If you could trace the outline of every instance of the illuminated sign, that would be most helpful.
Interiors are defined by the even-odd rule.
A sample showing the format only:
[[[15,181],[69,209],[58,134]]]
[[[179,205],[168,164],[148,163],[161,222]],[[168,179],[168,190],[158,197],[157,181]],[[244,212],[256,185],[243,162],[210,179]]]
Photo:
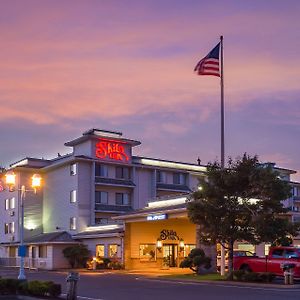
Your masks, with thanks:
[[[167,214],[162,214],[158,215],[151,215],[147,216],[147,221],[149,221],[162,220],[167,219]]]
[[[179,236],[177,235],[176,231],[172,230],[163,229],[160,233],[159,239],[162,240],[180,240]]]
[[[128,161],[129,159],[128,155],[125,152],[125,148],[124,146],[126,143],[118,141],[102,139],[100,139],[100,140],[96,145],[96,149],[95,154],[97,158],[103,159],[107,158],[120,161]]]

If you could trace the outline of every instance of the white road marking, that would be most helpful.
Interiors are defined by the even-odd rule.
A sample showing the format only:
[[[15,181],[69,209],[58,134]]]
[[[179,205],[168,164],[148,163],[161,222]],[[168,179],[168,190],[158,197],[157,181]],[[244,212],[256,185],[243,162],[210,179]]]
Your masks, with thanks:
[[[77,294],[77,298],[79,299],[94,300],[105,300],[102,298],[93,298],[82,296],[78,296]],[[68,295],[66,294],[61,294],[61,296],[65,297]]]

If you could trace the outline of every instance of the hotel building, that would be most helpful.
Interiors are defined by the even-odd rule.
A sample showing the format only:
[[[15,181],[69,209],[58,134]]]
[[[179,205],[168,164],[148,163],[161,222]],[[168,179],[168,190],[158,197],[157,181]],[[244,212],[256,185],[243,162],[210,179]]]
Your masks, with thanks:
[[[165,265],[178,266],[180,262],[196,245],[196,226],[188,221],[185,201],[188,194],[198,188],[198,178],[205,176],[206,167],[202,165],[178,162],[142,157],[133,155],[133,148],[141,145],[139,141],[123,138],[122,133],[95,129],[83,132],[82,136],[66,143],[65,146],[73,148],[71,153],[51,160],[31,158],[25,158],[11,165],[9,169],[16,174],[17,185],[14,191],[10,191],[6,188],[0,192],[0,265],[17,266],[19,262],[17,247],[20,241],[21,197],[20,189],[23,184],[30,190],[30,179],[35,172],[41,175],[43,184],[37,194],[28,191],[24,200],[24,237],[27,248],[25,266],[30,268],[49,269],[66,268],[68,264],[61,251],[68,246],[80,243],[87,245],[92,255],[116,259],[124,263],[126,268],[161,267]],[[285,205],[290,208],[290,216],[295,222],[300,220],[300,183],[291,182],[293,197],[284,201]],[[274,165],[275,169],[279,171],[283,180],[290,181],[290,176],[295,171],[278,168]],[[264,250],[256,249],[257,253]]]

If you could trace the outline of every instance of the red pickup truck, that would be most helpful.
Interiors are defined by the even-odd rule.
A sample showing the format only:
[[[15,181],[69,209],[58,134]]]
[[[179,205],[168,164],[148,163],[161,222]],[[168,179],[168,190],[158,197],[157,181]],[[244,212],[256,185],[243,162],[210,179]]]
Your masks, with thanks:
[[[270,272],[274,273],[279,276],[283,276],[283,264],[295,264],[294,273],[294,277],[300,279],[300,248],[294,247],[271,247],[269,251],[269,255],[265,257],[252,256],[242,256],[234,257],[233,264],[235,270],[244,270],[256,272]]]

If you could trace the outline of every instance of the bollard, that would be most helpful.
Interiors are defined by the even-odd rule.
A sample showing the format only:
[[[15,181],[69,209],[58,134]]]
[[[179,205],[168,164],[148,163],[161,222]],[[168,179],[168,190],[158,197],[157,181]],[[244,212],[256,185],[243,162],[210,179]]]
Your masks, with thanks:
[[[75,272],[70,272],[67,277],[66,279],[67,283],[67,300],[77,300],[77,283],[79,279],[79,274]]]
[[[294,272],[293,272],[296,265],[293,263],[285,263],[281,265],[281,269],[282,268],[284,272],[283,271],[284,279],[284,283],[285,285],[289,285],[294,284]]]
[[[283,274],[284,274],[284,284],[286,285],[290,284],[290,272],[286,270]]]
[[[293,285],[294,283],[294,274],[293,269],[294,268],[290,269],[289,282],[289,284]]]

